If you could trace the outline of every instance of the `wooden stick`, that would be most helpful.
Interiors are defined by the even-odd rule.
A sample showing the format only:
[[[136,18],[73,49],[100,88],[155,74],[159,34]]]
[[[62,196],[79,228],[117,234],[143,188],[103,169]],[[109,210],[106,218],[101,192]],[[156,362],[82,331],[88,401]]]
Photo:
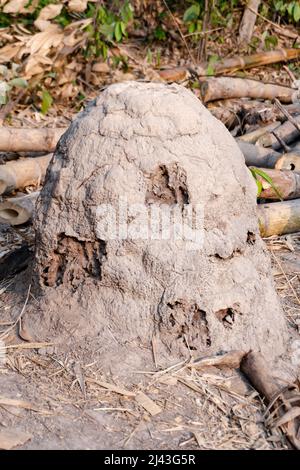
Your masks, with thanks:
[[[0,165],[0,194],[17,189],[22,189],[30,185],[38,186],[43,180],[45,176],[48,165],[52,157],[52,153],[42,157],[18,159],[19,160],[7,162],[3,165]]]
[[[273,235],[283,235],[300,231],[300,199],[295,199],[295,200],[279,202],[274,202],[267,204],[258,204],[258,215],[260,231],[262,237],[269,237]]]
[[[244,156],[246,165],[249,166],[253,166],[267,168],[274,168],[277,162],[282,156],[281,154],[273,150],[268,149],[246,142],[244,142],[237,138],[237,142]]]
[[[276,129],[276,135],[280,137],[286,144],[290,144],[298,138],[300,137],[299,131],[295,127],[294,123],[289,122],[291,121],[287,121],[280,126],[280,127]],[[275,136],[270,133],[266,133],[266,134],[259,138],[256,144],[266,147],[271,147],[276,150],[280,148],[281,144],[278,141]],[[300,125],[300,116],[296,116],[294,119],[295,122]]]
[[[268,365],[261,354],[251,351],[241,360],[241,370],[247,377],[251,383],[260,394],[264,396],[269,404],[268,411],[273,410],[272,414],[278,419],[269,419],[269,424],[271,428],[277,429],[279,426],[290,442],[296,449],[300,450],[300,437],[299,433],[300,429],[299,409],[300,399],[300,395],[294,387],[285,387],[284,389],[276,382],[271,373]]]
[[[37,191],[24,196],[13,198],[8,199],[0,203],[0,222],[4,223],[8,223],[14,226],[19,225],[25,223],[31,219],[34,213],[35,207],[35,203],[38,196],[39,192]]]
[[[58,141],[67,129],[65,128],[28,128],[30,129],[22,128],[0,127],[0,151],[9,152],[29,152],[33,151],[40,152],[53,152],[55,149]]]
[[[248,45],[252,37],[253,32],[256,21],[258,9],[262,0],[248,0],[240,25],[239,30],[239,36],[238,40],[240,45],[244,44]]]
[[[272,99],[277,98],[284,103],[292,103],[297,100],[299,92],[292,88],[271,84],[265,84],[259,81],[232,77],[220,77],[216,78],[214,77],[202,82],[200,88],[200,93],[204,103],[211,101],[222,99],[240,98],[247,97],[257,99],[274,100]]]
[[[261,181],[262,187],[263,188],[259,198],[274,200],[280,199],[278,193],[283,200],[288,200],[298,198],[300,197],[300,172],[293,171],[289,170],[267,169],[263,169],[264,173],[270,177],[274,186],[278,192],[275,191],[270,183],[269,183],[261,176],[257,175],[257,179]]]

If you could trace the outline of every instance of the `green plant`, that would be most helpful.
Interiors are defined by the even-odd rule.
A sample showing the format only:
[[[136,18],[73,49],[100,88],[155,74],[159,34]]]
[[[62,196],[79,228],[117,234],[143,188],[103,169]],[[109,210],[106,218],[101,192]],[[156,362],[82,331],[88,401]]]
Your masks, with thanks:
[[[282,200],[282,195],[281,195],[279,190],[278,189],[275,185],[271,177],[265,172],[259,168],[255,167],[249,167],[249,169],[256,183],[258,192],[257,191],[257,196],[261,196],[260,195],[263,189],[263,185],[261,180],[257,177],[259,177],[267,182],[271,187],[277,195],[280,200]]]
[[[298,23],[300,19],[300,2],[298,1],[273,0],[273,8],[278,15],[287,17],[287,19],[296,23]]]
[[[208,66],[207,64],[206,74],[209,76],[211,76],[215,74],[215,67],[214,67],[216,63],[220,60],[219,56],[215,55],[211,55],[208,60]]]
[[[27,81],[23,78],[18,76],[18,68],[19,68],[16,64],[12,64],[11,69],[3,65],[0,65],[0,78],[2,75],[2,80],[0,80],[0,105],[5,105],[9,99],[9,95],[10,91],[14,88],[26,88],[28,85]]]
[[[41,110],[42,114],[47,114],[47,113],[51,106],[53,102],[53,99],[50,93],[45,89],[43,89],[42,94],[42,99]]]
[[[202,20],[203,8],[203,4],[202,0],[198,1],[193,0],[192,5],[187,8],[184,13],[183,17],[183,21],[187,24],[188,30],[190,34],[197,32],[201,32],[202,30]]]
[[[212,26],[223,26],[227,25],[231,22],[233,9],[239,4],[239,0],[232,0],[228,1],[224,0],[208,0],[208,6],[210,9],[210,22]],[[187,25],[189,34],[191,34],[202,31],[203,19],[205,11],[205,0],[189,0],[190,5],[185,11],[183,16],[183,20]]]
[[[264,31],[261,37],[264,42],[265,48],[268,50],[270,50],[277,47],[278,45],[278,40],[277,36],[271,35],[267,32],[269,31]]]
[[[129,0],[125,0],[117,12],[115,12],[102,5],[97,5],[89,3],[86,18],[93,18],[93,22],[85,28],[90,34],[90,38],[87,49],[88,55],[101,56],[105,58],[107,57],[108,49],[109,44],[114,41],[121,42],[123,38],[127,38],[127,26],[133,18],[133,8]]]

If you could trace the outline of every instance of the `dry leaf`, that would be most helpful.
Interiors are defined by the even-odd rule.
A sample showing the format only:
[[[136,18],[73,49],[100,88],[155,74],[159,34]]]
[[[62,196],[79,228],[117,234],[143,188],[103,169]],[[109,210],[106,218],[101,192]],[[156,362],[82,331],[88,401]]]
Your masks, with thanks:
[[[22,431],[14,430],[1,430],[0,433],[0,449],[5,450],[9,450],[15,447],[22,445],[33,437],[31,434]]]
[[[24,340],[25,341],[29,342],[33,342],[32,337],[29,332],[26,326],[20,318],[19,325],[19,331],[18,331],[20,338]]]
[[[87,7],[87,4],[88,0],[70,0],[68,3],[68,8],[71,12],[72,11],[80,13],[85,11]]]
[[[28,12],[29,14],[29,9],[25,9],[24,7],[29,3],[28,0],[10,0],[3,8],[3,12],[6,13],[24,13]]]
[[[56,47],[60,45],[63,39],[63,34],[61,29],[56,25],[51,24],[45,31],[37,33],[29,38],[25,46],[21,51],[21,55],[30,53],[32,55],[38,53],[46,56],[52,47]]]
[[[37,19],[34,23],[35,27],[41,31],[45,31],[51,24],[51,22],[46,20],[42,20]]]
[[[18,53],[21,47],[21,44],[18,45],[14,44],[7,44],[7,45],[0,49],[0,63],[3,63],[11,61]]]
[[[52,4],[45,6],[40,12],[40,13],[37,19],[38,20],[47,20],[52,19],[59,15],[63,7],[63,5],[61,4]]]
[[[104,73],[108,73],[110,70],[110,68],[107,63],[103,62],[105,63],[96,63],[92,66],[92,70],[93,72]]]

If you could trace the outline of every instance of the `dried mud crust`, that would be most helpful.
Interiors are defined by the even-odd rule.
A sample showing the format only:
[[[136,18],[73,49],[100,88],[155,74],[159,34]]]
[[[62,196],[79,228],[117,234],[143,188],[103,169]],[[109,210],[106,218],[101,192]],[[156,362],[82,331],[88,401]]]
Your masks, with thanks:
[[[136,82],[125,82],[108,87],[76,118],[60,141],[47,173],[46,180],[37,206],[36,229],[36,252],[34,264],[33,293],[40,304],[28,306],[27,325],[36,337],[62,343],[69,342],[73,347],[84,338],[97,338],[105,367],[111,367],[111,355],[124,358],[129,368],[138,360],[141,366],[149,360],[152,341],[155,336],[157,352],[161,365],[189,356],[191,351],[196,355],[238,349],[258,349],[273,359],[284,352],[287,334],[284,317],[275,292],[270,271],[270,261],[258,232],[256,212],[256,188],[238,147],[226,128],[210,114],[193,94],[181,86]],[[175,240],[131,239],[112,239],[103,231],[103,220],[96,209],[103,204],[117,208],[121,197],[129,204],[141,204],[147,207],[178,207],[183,213],[186,207],[194,208],[199,203],[204,210],[204,240],[200,248],[191,249],[190,239]],[[127,223],[138,221],[138,215],[128,209]],[[115,363],[126,375],[126,366]]]

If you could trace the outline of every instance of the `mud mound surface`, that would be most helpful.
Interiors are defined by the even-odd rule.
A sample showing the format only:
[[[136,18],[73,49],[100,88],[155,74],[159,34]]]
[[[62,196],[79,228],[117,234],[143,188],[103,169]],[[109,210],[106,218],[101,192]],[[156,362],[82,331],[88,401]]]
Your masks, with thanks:
[[[256,213],[256,187],[236,143],[225,127],[210,114],[194,95],[181,86],[134,82],[126,82],[110,86],[78,116],[61,139],[47,173],[46,182],[39,200],[35,225],[37,241],[34,276],[39,307],[31,306],[27,319],[30,328],[37,337],[75,346],[84,339],[87,350],[91,348],[101,354],[103,367],[115,361],[124,370],[128,367],[140,367],[152,358],[153,350],[159,366],[180,359],[234,349],[259,350],[272,359],[284,352],[286,336],[285,320],[274,289],[269,258],[259,235]]]

